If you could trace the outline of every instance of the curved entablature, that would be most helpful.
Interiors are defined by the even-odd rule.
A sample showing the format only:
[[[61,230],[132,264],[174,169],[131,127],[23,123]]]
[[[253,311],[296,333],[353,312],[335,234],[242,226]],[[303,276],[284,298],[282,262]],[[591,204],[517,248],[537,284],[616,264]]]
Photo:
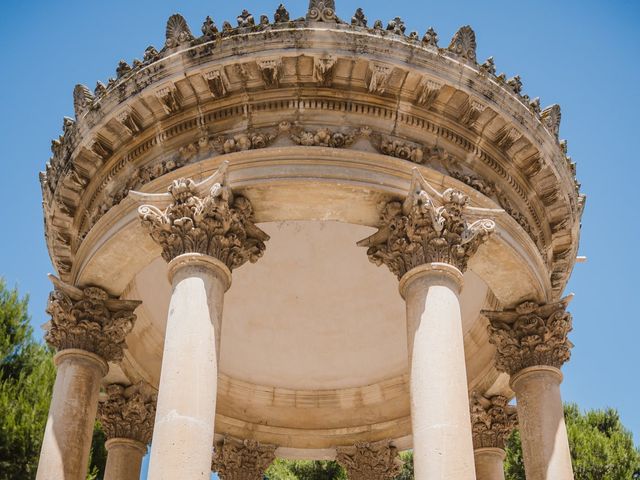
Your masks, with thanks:
[[[74,91],[75,120],[65,119],[63,135],[52,144],[53,156],[42,178],[47,240],[51,256],[61,277],[67,281],[76,269],[75,258],[90,230],[132,190],[139,190],[160,177],[221,155],[263,149],[276,158],[282,148],[322,147],[327,162],[332,158],[331,150],[347,149],[378,159],[380,154],[406,162],[407,172],[418,163],[462,182],[487,197],[513,217],[535,245],[551,285],[550,296],[559,297],[569,277],[578,247],[580,218],[584,202],[575,180],[575,166],[566,155],[566,143],[559,141],[560,110],[557,105],[541,110],[539,101],[522,94],[522,81],[496,74],[493,59],[477,64],[475,35],[469,26],[460,28],[447,48],[438,47],[437,35],[431,28],[421,41],[415,32],[406,36],[403,21],[394,18],[385,29],[379,20],[370,28],[362,10],[358,10],[349,25],[339,20],[332,9],[310,10],[305,18],[293,19],[281,5],[272,22],[264,16],[257,22],[246,10],[239,17],[236,29],[226,22],[219,31],[209,17],[202,26],[203,35],[196,39],[182,17],[176,14],[168,20],[166,45],[161,51],[148,47],[143,60],[117,66],[117,79],[98,85],[94,93],[79,85]]]

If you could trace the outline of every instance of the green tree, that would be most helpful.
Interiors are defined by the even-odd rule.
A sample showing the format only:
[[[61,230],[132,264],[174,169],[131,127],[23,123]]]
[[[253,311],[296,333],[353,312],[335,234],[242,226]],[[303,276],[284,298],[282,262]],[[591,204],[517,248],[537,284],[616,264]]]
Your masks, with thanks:
[[[37,343],[34,338],[27,309],[28,305],[28,297],[20,298],[16,289],[8,290],[4,281],[0,278],[0,413],[0,480],[29,479],[35,476],[42,437],[47,417],[51,392],[55,376],[51,353],[48,348]]]
[[[20,297],[17,289],[7,289],[5,282],[0,277],[0,480],[27,480],[35,478],[43,435],[48,413],[51,395],[55,378],[55,370],[52,351],[47,347],[37,342],[34,336],[28,313],[28,297]],[[99,480],[103,478],[106,459],[106,452],[104,446],[104,435],[96,423],[88,479]]]
[[[610,408],[603,410],[592,410],[582,414],[576,404],[567,404],[565,408],[565,416],[574,472],[576,480],[628,480],[640,475],[640,453],[634,445],[631,433],[623,426],[616,410]],[[515,431],[507,443],[507,455],[505,466],[506,480],[525,480],[521,446],[519,434]]]
[[[347,480],[347,476],[343,468],[336,461],[292,461],[277,459],[266,472],[266,477],[271,480]]]

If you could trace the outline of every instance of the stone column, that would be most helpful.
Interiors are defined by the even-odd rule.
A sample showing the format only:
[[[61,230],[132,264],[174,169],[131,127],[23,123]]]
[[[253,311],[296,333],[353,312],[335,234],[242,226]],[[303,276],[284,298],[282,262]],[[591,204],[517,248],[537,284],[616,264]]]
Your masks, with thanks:
[[[474,394],[471,403],[471,416],[476,474],[477,480],[504,480],[505,443],[517,422],[517,414],[514,407],[510,406],[506,397],[498,396],[487,398]]]
[[[152,436],[156,407],[156,395],[148,385],[141,383],[127,387],[117,384],[107,386],[107,400],[99,404],[98,411],[98,417],[107,438],[106,447],[108,454],[104,480],[139,480],[142,460]]]
[[[401,473],[402,469],[403,463],[398,457],[397,449],[391,445],[389,441],[384,441],[373,443],[361,443],[351,447],[338,447],[337,450],[336,460],[346,469],[349,480],[392,480]]]
[[[217,473],[221,480],[263,480],[265,472],[275,458],[275,453],[276,447],[272,445],[263,445],[256,441],[252,440],[237,441],[229,438],[226,438],[215,446],[215,455],[211,466],[211,470]]]
[[[126,335],[131,331],[136,318],[133,312],[140,302],[119,300],[108,295],[104,290],[94,287],[81,289],[65,284],[56,278],[51,277],[55,287],[49,298],[47,313],[51,315],[51,320],[46,326],[45,340],[59,351],[54,358],[57,368],[57,373],[42,445],[36,480],[85,480],[86,476],[101,379],[108,373],[108,362],[116,362],[122,359]]]
[[[573,346],[567,337],[572,328],[572,317],[565,311],[571,296],[556,303],[540,305],[534,302],[525,302],[513,309],[500,312],[484,312],[491,322],[489,328],[490,340],[497,348],[496,365],[499,370],[511,374],[511,387],[516,392],[517,408],[527,480],[570,480],[574,478],[559,386],[562,380],[560,368],[570,357],[570,350]]]
[[[468,197],[461,192],[449,188],[441,195],[424,180],[416,168],[408,197],[403,202],[395,201],[388,203],[383,211],[379,231],[358,245],[367,246],[370,260],[378,265],[385,264],[400,280],[400,291],[406,302],[408,347],[411,371],[410,386],[415,475],[417,480],[474,479],[474,463],[459,295],[462,284],[462,276],[471,257],[494,230],[495,222],[483,218],[472,223],[467,220],[480,212],[468,206]]]
[[[142,223],[152,237],[162,248],[162,256],[169,264],[169,280],[173,286],[166,331],[156,418],[151,450],[149,480],[166,480],[180,478],[187,480],[207,478],[210,473],[214,432],[220,338],[224,294],[231,284],[231,271],[249,261],[254,262],[263,254],[268,236],[252,223],[252,206],[245,197],[235,196],[226,182],[226,164],[211,177],[198,185],[188,178],[172,182],[168,194],[148,195],[133,192],[133,197],[150,203],[139,208]],[[158,207],[168,205],[163,211]]]

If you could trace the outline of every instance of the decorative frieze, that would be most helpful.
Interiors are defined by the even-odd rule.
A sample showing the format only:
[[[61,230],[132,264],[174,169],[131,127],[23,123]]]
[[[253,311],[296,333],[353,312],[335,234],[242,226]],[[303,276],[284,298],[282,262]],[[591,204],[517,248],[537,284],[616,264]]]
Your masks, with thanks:
[[[241,133],[227,137],[218,137],[214,139],[213,144],[214,148],[221,154],[225,154],[255,149],[265,148],[271,144],[277,135],[271,132],[259,132],[247,131],[249,132]]]
[[[470,402],[474,449],[487,448],[496,448],[505,449],[505,443],[506,441],[517,424],[517,413],[516,408],[508,404],[508,398],[499,395],[488,398],[486,398],[474,393]]]
[[[130,300],[121,300],[96,287],[79,288],[66,284],[54,276],[50,276],[55,288],[50,294],[46,311],[52,318],[45,326],[47,343],[58,350],[73,349],[80,349],[93,353],[110,362],[116,362],[122,359],[125,346],[125,338],[133,328],[136,317],[134,311],[142,302]]]
[[[147,229],[151,236],[162,248],[162,256],[168,262],[180,255],[187,253],[199,253],[213,257],[226,264],[231,271],[249,261],[255,263],[263,254],[269,236],[253,223],[253,210],[248,198],[234,194],[228,184],[226,170],[228,165],[226,162],[217,172],[199,185],[190,179],[181,179],[173,181],[168,190],[168,194],[155,196],[163,202],[172,201],[170,205],[163,210],[154,205],[145,205],[138,208],[143,227]],[[208,185],[212,185],[208,192],[202,190]],[[132,194],[144,198],[150,198],[142,194]]]
[[[421,265],[437,262],[447,263],[456,267],[462,272],[466,271],[468,261],[495,230],[495,221],[488,219],[478,220],[472,223],[467,222],[466,213],[474,208],[468,206],[468,197],[460,191],[448,189],[441,194],[431,187],[415,168],[409,195],[404,201],[390,201],[383,209],[379,230],[373,235],[359,242],[359,246],[368,247],[369,260],[378,265],[385,264],[399,279],[411,269]]]
[[[350,480],[391,480],[398,476],[402,470],[403,463],[398,457],[398,453],[397,448],[387,441],[372,443],[360,443],[350,447],[339,447],[335,450],[337,454],[336,459],[345,469]]]
[[[122,438],[135,440],[146,445],[151,442],[155,419],[157,396],[150,386],[141,383],[133,386],[127,387],[117,384],[108,385],[106,389],[107,399],[99,403],[98,410],[98,418],[107,439]]]
[[[424,160],[424,150],[422,146],[414,143],[397,140],[384,136],[374,135],[374,145],[382,154],[413,162],[418,164],[422,164]]]
[[[217,472],[218,476],[223,480],[262,480],[266,470],[275,458],[275,453],[276,447],[272,445],[264,445],[254,440],[245,440],[241,442],[226,437],[224,440],[216,445],[212,465],[212,471]]]
[[[565,310],[573,296],[568,296],[558,302],[549,304],[540,304],[530,301],[522,303],[513,309],[498,312],[488,311],[481,312],[489,319],[489,341],[496,346],[496,369],[513,375],[525,368],[536,366],[548,366],[559,368],[570,358],[570,352],[573,345],[568,338],[568,334],[572,329],[572,315]]]
[[[309,131],[303,130],[297,127],[292,127],[290,134],[290,138],[295,144],[303,146],[320,146],[336,148],[344,148],[352,145],[355,141],[359,133],[359,130],[353,130],[345,133],[330,130],[325,128],[313,131]]]

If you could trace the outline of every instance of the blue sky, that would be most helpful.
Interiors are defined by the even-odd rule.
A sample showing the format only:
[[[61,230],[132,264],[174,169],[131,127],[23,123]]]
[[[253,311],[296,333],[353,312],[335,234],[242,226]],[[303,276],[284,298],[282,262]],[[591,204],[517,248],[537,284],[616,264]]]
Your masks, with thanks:
[[[478,37],[478,59],[494,56],[499,71],[521,75],[527,95],[541,97],[543,106],[560,102],[563,116],[561,136],[569,140],[569,153],[578,164],[578,176],[588,197],[583,222],[581,253],[589,258],[588,263],[577,265],[568,290],[577,293],[570,310],[574,313],[573,358],[564,368],[563,397],[585,408],[615,406],[639,442],[640,432],[638,340],[640,327],[636,306],[638,258],[633,246],[640,238],[636,205],[640,164],[637,153],[640,70],[639,3],[634,1],[544,0],[522,2],[462,0],[455,2],[397,1],[393,2],[338,0],[338,15],[349,19],[357,6],[363,6],[370,21],[401,16],[406,20],[408,29],[423,32],[432,25],[440,35],[440,44],[446,46],[459,25],[471,24]],[[165,21],[173,13],[182,12],[196,33],[207,14],[219,24],[235,18],[242,8],[271,17],[279,2],[247,0],[240,2],[143,0],[106,2],[23,0],[3,3],[0,9],[0,45],[3,55],[0,79],[0,137],[2,142],[0,203],[5,227],[0,238],[0,275],[31,297],[31,311],[36,328],[46,321],[44,309],[50,286],[45,274],[52,270],[44,242],[38,175],[50,155],[50,140],[60,135],[63,116],[73,116],[72,89],[77,82],[91,86],[114,75],[118,60],[140,58],[147,45],[163,46]],[[306,0],[291,0],[286,4],[294,17],[305,14]]]

